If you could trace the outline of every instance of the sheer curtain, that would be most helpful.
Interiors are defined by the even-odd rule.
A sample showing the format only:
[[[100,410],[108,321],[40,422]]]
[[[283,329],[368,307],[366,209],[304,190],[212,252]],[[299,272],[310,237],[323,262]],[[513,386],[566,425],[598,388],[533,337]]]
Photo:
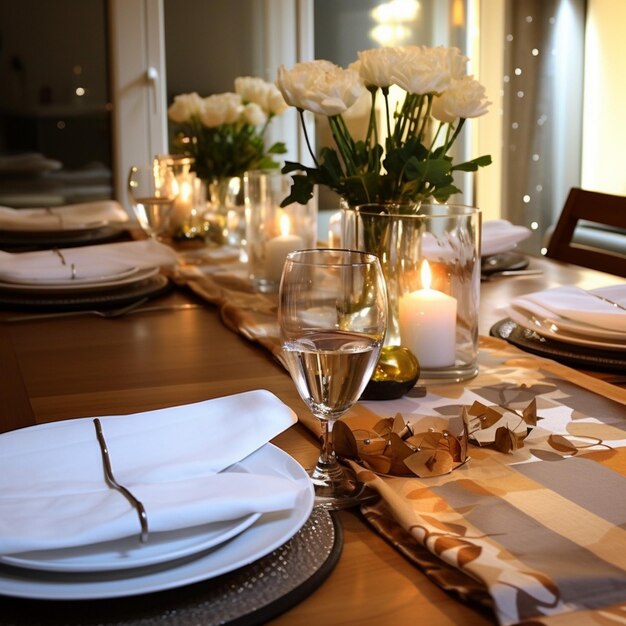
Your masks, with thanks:
[[[515,223],[525,225],[533,230],[533,236],[523,244],[527,252],[538,253],[544,244],[546,230],[557,220],[570,187],[580,185],[583,90],[584,33],[585,0],[509,0],[506,13],[503,96],[503,165],[502,216]]]

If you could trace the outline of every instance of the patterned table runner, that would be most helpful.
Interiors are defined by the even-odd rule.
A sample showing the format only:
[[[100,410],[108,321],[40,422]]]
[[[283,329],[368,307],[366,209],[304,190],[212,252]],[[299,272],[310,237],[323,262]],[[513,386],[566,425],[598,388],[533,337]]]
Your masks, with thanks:
[[[383,496],[377,504],[361,507],[369,522],[408,558],[417,564],[440,586],[464,599],[491,607],[501,624],[626,624],[626,391],[549,360],[529,355],[498,339],[481,337],[480,375],[464,384],[417,387],[405,397],[392,401],[359,403],[343,420],[355,434],[370,433],[380,419],[399,415],[417,432],[442,432],[451,425],[462,425],[462,411],[478,404],[520,414],[535,400],[537,421],[535,426],[521,427],[523,445],[507,454],[484,445],[468,445],[469,460],[448,474],[429,477],[380,475],[353,461],[360,478]],[[277,324],[275,296],[254,293],[244,275],[217,267],[210,273],[191,272],[185,281],[194,292],[218,306],[226,326],[265,347],[282,363]],[[312,431],[319,432],[317,420],[306,414],[299,417]],[[432,462],[437,461],[437,446],[433,447]]]

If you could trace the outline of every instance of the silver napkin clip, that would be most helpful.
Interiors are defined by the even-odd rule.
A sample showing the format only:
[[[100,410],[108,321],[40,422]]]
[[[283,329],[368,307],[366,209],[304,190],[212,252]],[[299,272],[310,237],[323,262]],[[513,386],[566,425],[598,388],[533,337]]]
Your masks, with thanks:
[[[138,515],[141,528],[140,539],[141,543],[146,543],[148,538],[148,521],[146,512],[142,503],[125,487],[117,482],[113,474],[106,442],[102,429],[101,423],[98,418],[94,418],[93,422],[96,430],[96,435],[102,454],[105,478],[109,486],[123,494],[136,510]]]

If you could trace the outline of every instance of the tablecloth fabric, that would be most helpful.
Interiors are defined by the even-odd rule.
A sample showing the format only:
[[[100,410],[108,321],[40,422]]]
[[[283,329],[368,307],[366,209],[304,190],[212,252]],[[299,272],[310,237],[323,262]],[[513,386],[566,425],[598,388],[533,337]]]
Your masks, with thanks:
[[[481,336],[479,376],[465,383],[415,389],[400,400],[358,403],[343,419],[352,428],[369,428],[381,418],[399,414],[419,427],[420,420],[445,426],[450,419],[458,419],[462,407],[475,401],[520,410],[535,398],[539,420],[517,452],[507,454],[471,445],[469,462],[452,473],[432,479],[381,476],[354,464],[361,479],[379,491],[382,497],[378,504],[361,507],[365,516],[380,533],[442,587],[466,600],[490,606],[502,626],[517,624],[623,624],[626,617],[626,391],[551,361],[527,354],[501,340]],[[264,346],[283,364],[276,318],[276,295],[254,293],[243,272],[217,265],[205,272],[194,269],[181,278],[194,292],[217,306],[227,327]],[[312,431],[319,432],[319,424],[306,412],[298,417]]]

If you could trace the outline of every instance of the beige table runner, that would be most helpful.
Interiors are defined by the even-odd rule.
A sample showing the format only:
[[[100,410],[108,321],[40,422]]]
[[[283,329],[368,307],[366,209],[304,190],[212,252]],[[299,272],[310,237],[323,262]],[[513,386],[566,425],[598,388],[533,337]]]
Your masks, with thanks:
[[[436,477],[382,476],[353,462],[361,478],[383,496],[378,504],[361,507],[365,516],[378,531],[442,587],[464,599],[492,607],[500,624],[626,624],[626,391],[553,362],[524,353],[500,340],[483,336],[481,343],[479,376],[466,383],[414,389],[409,395],[395,401],[359,403],[343,420],[352,431],[371,430],[378,420],[399,414],[416,429],[443,429],[452,421],[459,421],[463,407],[470,407],[476,402],[521,413],[534,398],[538,422],[529,431],[520,449],[507,453],[470,444],[468,461],[450,473]],[[220,270],[189,279],[187,284],[196,293],[218,306],[226,326],[261,344],[281,360],[277,326],[275,296],[254,293],[244,276]],[[319,432],[317,421],[306,413],[298,418],[314,431]]]

